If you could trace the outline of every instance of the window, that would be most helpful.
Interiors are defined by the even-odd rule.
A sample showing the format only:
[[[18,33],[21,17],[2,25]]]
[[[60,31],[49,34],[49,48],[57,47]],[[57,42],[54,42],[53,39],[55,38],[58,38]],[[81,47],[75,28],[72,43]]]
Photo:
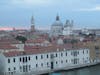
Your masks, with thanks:
[[[63,63],[63,61],[60,62]]]
[[[10,71],[10,68],[8,68],[8,71]]]
[[[28,72],[28,66],[26,64],[26,72]]]
[[[9,74],[10,75],[10,71]]]
[[[67,53],[66,51],[66,55],[67,57]]]
[[[14,70],[16,70],[16,68],[14,66]]]
[[[25,72],[25,64],[23,67],[23,72]]]
[[[84,55],[84,51],[83,49],[83,53]]]
[[[21,59],[20,57],[20,61],[21,63]]]
[[[47,57],[48,59],[48,55],[47,53]]]
[[[56,60],[56,64],[58,64],[58,62]]]
[[[27,56],[25,59],[26,61],[24,62],[27,62]]]
[[[22,67],[20,65],[20,72],[22,72]]]
[[[31,69],[31,65],[29,65],[29,72]]]
[[[47,67],[49,65],[48,61],[47,63]]]
[[[36,64],[36,67],[38,67],[38,64]]]
[[[79,50],[78,53],[79,55]]]
[[[74,59],[73,60],[73,64],[77,64],[78,63],[78,59],[76,58]]]
[[[63,53],[61,53],[61,56],[63,56]]]
[[[23,62],[25,62],[24,56],[23,58]]]
[[[73,52],[71,50],[71,55],[73,55]]]
[[[38,59],[37,55],[36,57],[36,61]]]
[[[43,55],[41,55],[41,59],[43,59]]]
[[[57,58],[57,54],[56,52],[56,56]]]
[[[15,62],[15,58],[13,58],[13,62]]]
[[[71,63],[75,62],[74,61],[74,59],[71,59]]]
[[[8,59],[8,63],[10,63],[10,59]]]
[[[13,75],[13,72],[11,72],[11,75]]]
[[[68,62],[66,59],[66,64]]]
[[[30,56],[28,58],[30,61]]]
[[[84,63],[84,59],[83,57],[83,61]]]
[[[78,51],[73,51],[73,56],[77,56],[78,55]]]
[[[88,55],[88,51],[87,49],[87,53]]]
[[[89,59],[87,56],[87,61]]]
[[[41,63],[42,68],[43,67],[43,63]]]

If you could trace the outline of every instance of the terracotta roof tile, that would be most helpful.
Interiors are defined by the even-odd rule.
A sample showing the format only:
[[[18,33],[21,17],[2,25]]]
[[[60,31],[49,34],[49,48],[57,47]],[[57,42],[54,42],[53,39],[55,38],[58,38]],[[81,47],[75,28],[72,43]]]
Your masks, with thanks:
[[[12,44],[16,44],[20,43],[20,41],[7,39],[1,39],[0,42],[0,44],[7,44],[5,43]]]
[[[35,40],[30,39],[25,42],[27,43],[42,43],[46,40],[44,39],[33,39]]]
[[[59,51],[63,51],[64,49],[69,50],[74,50],[82,48],[84,48],[82,45],[82,43],[77,43],[79,44],[74,44],[74,46],[76,47],[72,48],[72,44],[58,45],[54,45],[56,44],[49,46],[45,47],[39,46],[26,46],[25,51],[14,51],[6,53],[3,54],[7,57],[19,56],[22,55],[26,55],[37,54],[51,52],[56,52],[58,48]],[[77,46],[78,46],[78,47],[77,48]]]
[[[8,50],[13,49],[19,49],[15,46],[7,45],[8,44],[4,45],[0,45],[0,49]]]

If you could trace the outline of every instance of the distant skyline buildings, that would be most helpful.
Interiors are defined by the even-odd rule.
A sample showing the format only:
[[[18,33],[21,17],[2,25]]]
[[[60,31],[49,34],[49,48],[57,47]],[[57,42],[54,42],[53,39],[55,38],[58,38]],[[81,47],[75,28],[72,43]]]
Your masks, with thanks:
[[[50,27],[54,21],[55,17],[57,14],[58,13],[60,17],[62,22],[65,22],[65,19],[70,19],[74,20],[75,25],[74,28],[100,28],[100,1],[98,0],[73,0],[75,1],[71,0],[67,1],[68,0],[9,0],[11,1],[6,0],[2,0],[1,2],[0,0],[0,9],[1,7],[0,14],[0,29],[1,27],[3,28],[7,27],[7,28],[11,27],[22,28],[26,28],[24,29],[28,28],[29,29],[31,25],[30,23],[30,19],[32,15],[33,14],[35,22],[35,25],[37,29],[41,28],[42,29],[50,29]]]

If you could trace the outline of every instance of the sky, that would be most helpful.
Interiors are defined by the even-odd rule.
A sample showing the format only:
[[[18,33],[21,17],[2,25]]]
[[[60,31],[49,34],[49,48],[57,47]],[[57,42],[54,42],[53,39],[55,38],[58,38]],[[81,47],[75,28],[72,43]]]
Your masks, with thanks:
[[[13,27],[18,28],[30,28],[31,24],[30,25],[30,21],[32,14],[34,17],[35,27],[40,29],[50,29],[50,27],[55,21],[56,15],[59,14],[61,22],[64,24],[67,19],[72,20],[74,20],[74,28],[100,28],[100,0],[0,0],[0,28],[9,28]]]

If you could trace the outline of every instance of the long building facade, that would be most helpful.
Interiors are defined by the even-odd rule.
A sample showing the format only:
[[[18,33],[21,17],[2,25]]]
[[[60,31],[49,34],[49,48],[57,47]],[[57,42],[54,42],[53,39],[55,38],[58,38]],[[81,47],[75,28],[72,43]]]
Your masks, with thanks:
[[[30,51],[26,52],[13,52],[0,54],[0,66],[1,64],[0,70],[2,74],[3,75],[9,75],[24,74],[28,72],[29,73],[33,73],[37,71],[37,70],[40,71],[45,71],[50,70],[63,68],[65,67],[79,65],[86,64],[90,63],[90,56],[89,52],[90,53],[89,49],[65,49],[67,48],[60,49],[58,48],[54,50],[55,51],[49,50],[41,52],[39,51],[34,52],[36,51],[28,52]]]

